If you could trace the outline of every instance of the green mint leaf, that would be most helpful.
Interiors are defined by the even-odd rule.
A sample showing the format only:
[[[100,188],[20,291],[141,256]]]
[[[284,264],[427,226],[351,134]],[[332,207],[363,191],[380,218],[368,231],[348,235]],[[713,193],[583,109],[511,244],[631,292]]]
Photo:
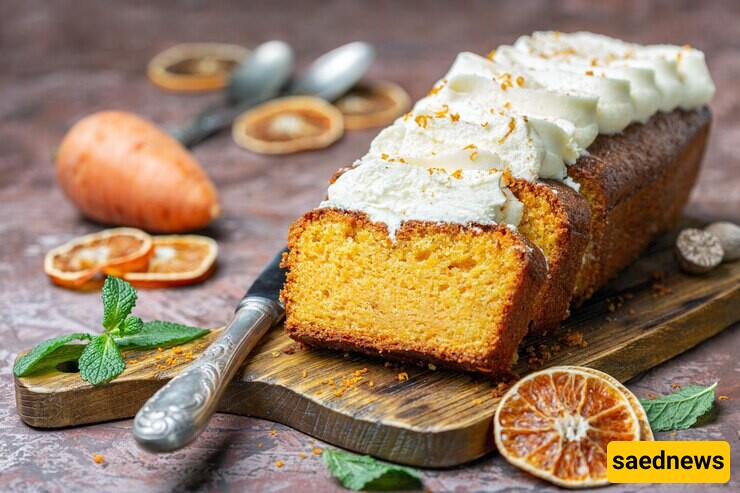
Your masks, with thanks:
[[[75,333],[69,335],[61,336],[49,339],[37,345],[30,351],[17,359],[14,365],[13,370],[14,375],[20,377],[27,375],[42,359],[64,345],[76,340],[89,340],[91,336],[85,333]]]
[[[130,315],[123,322],[120,326],[120,333],[122,336],[129,335],[133,335],[139,333],[142,329],[144,324],[142,320],[138,317]]]
[[[176,323],[159,321],[151,321],[143,324],[142,330],[136,334],[123,336],[114,336],[115,340],[119,347],[155,347],[182,344],[191,340],[202,336],[208,333],[208,330],[182,325]]]
[[[417,488],[421,486],[421,475],[414,469],[377,460],[369,456],[327,449],[322,454],[324,463],[332,475],[338,479],[344,487],[352,490],[371,489],[388,489]]]
[[[713,406],[717,382],[708,387],[696,386],[687,386],[672,394],[661,396],[655,399],[639,399],[646,412],[652,431],[669,431],[686,429],[690,428],[696,423],[697,419],[709,411]]]
[[[102,292],[102,298],[104,309],[104,314],[102,323],[107,331],[111,331],[119,327],[130,313],[136,303],[137,297],[136,291],[128,282],[113,276],[108,275],[104,284]]]
[[[78,363],[82,379],[94,385],[108,381],[120,375],[125,370],[125,361],[114,339],[108,334],[104,333],[91,339],[83,351],[81,355]]]

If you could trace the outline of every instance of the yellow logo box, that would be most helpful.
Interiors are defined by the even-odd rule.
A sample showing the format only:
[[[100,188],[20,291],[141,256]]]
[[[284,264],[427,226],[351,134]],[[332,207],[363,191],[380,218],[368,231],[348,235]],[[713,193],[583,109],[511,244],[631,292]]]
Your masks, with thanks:
[[[611,441],[607,448],[607,480],[613,483],[727,483],[730,478],[730,444],[725,441]]]

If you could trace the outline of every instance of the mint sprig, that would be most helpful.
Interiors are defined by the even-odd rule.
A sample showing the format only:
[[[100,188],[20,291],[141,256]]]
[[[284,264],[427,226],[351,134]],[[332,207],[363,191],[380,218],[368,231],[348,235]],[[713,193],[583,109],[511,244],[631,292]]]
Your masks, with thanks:
[[[690,428],[696,423],[697,419],[712,409],[715,396],[715,389],[719,383],[715,383],[708,387],[696,386],[687,386],[672,394],[658,397],[654,399],[639,399],[647,415],[652,431],[666,431],[681,430]]]
[[[14,366],[13,371],[16,376],[21,377],[26,375],[45,357],[61,347],[73,341],[80,340],[89,340],[91,336],[85,333],[77,333],[63,336],[61,336],[49,339],[37,345],[30,351],[17,359]]]
[[[94,385],[110,381],[120,375],[125,370],[125,361],[121,353],[121,348],[141,348],[165,346],[184,343],[204,335],[210,331],[169,322],[156,321],[145,323],[138,317],[130,314],[137,301],[137,292],[129,283],[113,276],[108,276],[102,290],[104,333],[97,335],[86,333],[78,333],[52,338],[39,344],[16,360],[13,371],[16,376],[23,377],[33,372],[45,358],[58,349],[73,341],[88,340],[78,360],[81,378]]]
[[[78,365],[82,379],[94,385],[109,381],[121,374],[125,368],[125,361],[119,348],[112,337],[109,334],[105,333],[92,338],[90,342],[85,347],[79,359]]]
[[[158,321],[150,321],[143,324],[142,330],[134,334],[114,338],[119,347],[130,347],[145,348],[158,347],[183,344],[206,334],[208,330],[178,324],[170,322]]]
[[[136,304],[137,298],[137,292],[128,282],[113,276],[108,276],[103,286],[102,295],[103,306],[104,310],[102,324],[106,331],[111,334],[116,334],[120,333],[121,335],[132,334],[141,330],[142,324],[141,320],[136,317],[130,316],[130,312]]]
[[[367,455],[359,455],[335,450],[325,449],[322,455],[323,461],[330,473],[340,481],[344,487],[353,490],[371,489],[376,490],[396,490],[421,487],[421,476],[418,471],[411,468],[377,460]]]

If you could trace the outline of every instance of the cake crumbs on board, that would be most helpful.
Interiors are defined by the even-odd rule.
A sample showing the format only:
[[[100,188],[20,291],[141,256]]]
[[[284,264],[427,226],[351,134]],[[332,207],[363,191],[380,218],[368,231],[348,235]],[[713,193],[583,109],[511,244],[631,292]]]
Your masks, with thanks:
[[[656,271],[651,274],[652,283],[651,288],[653,293],[653,297],[660,297],[672,294],[673,290],[669,288],[664,284],[665,276],[663,272],[659,271]]]
[[[504,382],[499,382],[497,385],[491,392],[493,398],[497,398],[503,396],[503,395],[508,389],[511,385],[510,383]]]
[[[559,338],[559,342],[564,345],[568,347],[579,347],[584,348],[588,347],[588,344],[585,340],[582,332],[568,330],[565,335]]]

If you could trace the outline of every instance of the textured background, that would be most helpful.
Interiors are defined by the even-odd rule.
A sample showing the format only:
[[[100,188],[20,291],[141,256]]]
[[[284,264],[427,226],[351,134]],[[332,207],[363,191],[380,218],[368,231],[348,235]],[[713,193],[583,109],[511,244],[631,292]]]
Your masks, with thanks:
[[[43,254],[52,247],[100,227],[81,219],[55,185],[50,155],[69,125],[92,111],[110,108],[126,109],[146,116],[166,127],[181,122],[213,97],[165,94],[148,83],[143,71],[151,55],[180,41],[222,41],[252,46],[271,38],[291,42],[302,65],[337,45],[358,39],[373,42],[379,55],[370,76],[398,81],[416,98],[424,94],[462,49],[482,53],[536,29],[590,30],[645,43],[689,43],[705,51],[718,90],[711,107],[716,117],[705,164],[688,212],[698,217],[740,219],[740,159],[735,148],[740,139],[740,49],[740,3],[731,1],[691,2],[607,1],[417,2],[381,1],[285,2],[276,0],[256,2],[131,2],[2,0],[0,8],[0,288],[0,490],[28,491],[158,491],[198,489],[214,491],[328,491],[338,488],[315,456],[300,460],[298,453],[310,450],[312,438],[267,421],[218,414],[204,435],[188,449],[166,456],[145,456],[131,440],[129,421],[58,431],[37,431],[24,426],[15,414],[11,365],[17,352],[60,332],[95,329],[101,320],[98,295],[72,292],[50,286],[41,268]],[[331,172],[362,154],[377,131],[352,132],[328,150],[281,157],[260,157],[237,148],[225,134],[202,145],[194,152],[220,189],[226,213],[207,232],[221,243],[220,270],[208,283],[191,289],[143,292],[136,312],[144,318],[163,318],[212,328],[223,324],[259,268],[282,243],[289,223],[320,200]],[[737,326],[630,383],[637,395],[669,393],[671,383],[720,383],[719,392],[729,396],[699,428],[663,438],[730,440],[737,464],[740,439],[740,335]],[[548,486],[511,467],[499,457],[491,456],[459,469],[424,472],[424,486],[433,491],[541,491]],[[105,464],[93,465],[92,453],[105,455]],[[616,486],[609,491],[633,491],[640,488]],[[675,486],[669,490],[696,491],[692,486]],[[273,465],[280,459],[287,465],[280,470]],[[739,466],[732,465],[737,487]]]

